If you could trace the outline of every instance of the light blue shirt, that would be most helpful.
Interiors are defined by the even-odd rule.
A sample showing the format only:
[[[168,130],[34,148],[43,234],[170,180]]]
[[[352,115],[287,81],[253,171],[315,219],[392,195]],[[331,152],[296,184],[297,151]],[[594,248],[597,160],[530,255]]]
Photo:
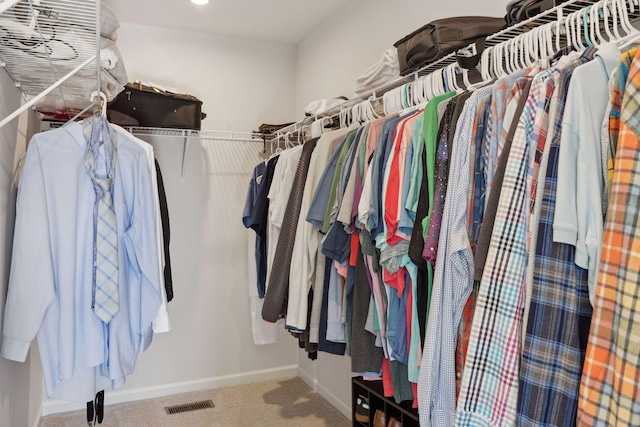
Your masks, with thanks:
[[[84,157],[87,143],[81,125],[72,122],[62,128],[35,135],[29,144],[19,189],[12,261],[6,306],[1,354],[7,359],[25,361],[32,339],[37,336],[47,394],[52,398],[82,402],[92,400],[98,390],[118,388],[124,384],[126,376],[133,372],[138,355],[150,342],[152,334],[151,325],[161,305],[161,285],[154,206],[151,176],[145,151],[124,135],[117,134],[117,164],[112,188],[119,244],[119,282],[120,310],[109,324],[104,324],[91,310],[92,298],[93,210],[95,196],[91,181],[84,168]]]
[[[330,274],[328,298],[327,327],[325,339],[332,342],[339,343],[346,343],[345,327],[342,321],[342,307],[343,293],[341,283],[341,276],[339,275],[333,262],[332,262]]]

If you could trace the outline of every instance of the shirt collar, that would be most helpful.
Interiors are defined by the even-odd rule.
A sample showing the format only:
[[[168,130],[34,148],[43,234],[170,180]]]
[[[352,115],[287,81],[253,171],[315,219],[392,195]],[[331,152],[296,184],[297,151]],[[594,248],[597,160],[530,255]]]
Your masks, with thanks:
[[[85,147],[91,135],[91,126],[84,127],[84,124],[90,124],[92,119],[93,118],[88,118],[83,121],[83,125],[77,122],[69,122],[65,124],[62,128],[73,137],[76,142],[82,147]],[[117,135],[115,129],[109,124],[110,135],[113,143],[117,146]],[[87,136],[86,129],[88,129],[88,134]]]
[[[610,76],[615,68],[617,67],[621,53],[617,46],[612,43],[607,43],[598,47],[598,51],[596,52],[595,57],[600,59],[601,62],[604,66],[608,76]]]

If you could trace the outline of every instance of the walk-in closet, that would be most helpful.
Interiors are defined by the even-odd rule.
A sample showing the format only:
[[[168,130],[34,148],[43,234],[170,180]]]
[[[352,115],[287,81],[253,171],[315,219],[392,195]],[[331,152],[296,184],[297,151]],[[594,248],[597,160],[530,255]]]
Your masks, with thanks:
[[[640,426],[640,155],[640,2],[636,0],[426,0],[0,0],[0,427],[135,426],[270,427],[383,427]]]

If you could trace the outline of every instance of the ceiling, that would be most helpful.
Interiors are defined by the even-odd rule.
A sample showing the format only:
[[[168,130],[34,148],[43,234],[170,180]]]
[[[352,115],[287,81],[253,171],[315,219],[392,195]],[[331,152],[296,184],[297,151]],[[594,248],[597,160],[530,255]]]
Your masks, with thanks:
[[[199,31],[279,42],[296,44],[345,4],[347,0],[212,0],[207,5],[195,5],[189,0],[102,0],[114,11],[120,22],[195,31]]]

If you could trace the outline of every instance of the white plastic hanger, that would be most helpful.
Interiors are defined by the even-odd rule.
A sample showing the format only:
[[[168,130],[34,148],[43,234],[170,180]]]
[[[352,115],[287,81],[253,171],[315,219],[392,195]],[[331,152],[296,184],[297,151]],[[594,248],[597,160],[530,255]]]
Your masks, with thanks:
[[[431,87],[431,79],[433,79],[435,74],[435,70],[434,72],[427,75],[420,79],[420,83],[422,86],[422,90],[424,94],[424,102],[428,102],[429,100],[433,99],[433,95]]]
[[[574,40],[579,50],[584,50],[586,47],[583,41],[582,28],[582,13],[583,12],[579,11],[574,13],[573,20]]]
[[[460,92],[461,90],[457,83],[455,73],[453,69],[454,64],[450,64],[444,67],[444,74],[447,84],[451,90],[455,90],[456,92]]]
[[[512,39],[505,44],[505,60],[506,58],[505,65],[505,71],[509,74],[513,73],[518,70],[515,65],[514,56],[515,48],[514,44],[516,39]]]
[[[640,40],[640,32],[634,28],[630,23],[628,14],[627,5],[623,0],[616,0],[617,12],[620,19],[621,25],[626,34],[623,37],[616,41],[616,43],[621,50],[626,48]],[[631,10],[633,10],[633,4],[630,5]]]
[[[488,82],[493,79],[490,69],[490,65],[492,61],[492,56],[494,52],[494,47],[489,47],[482,52],[480,62],[480,71],[483,82],[484,83]]]
[[[99,102],[101,115],[105,116],[106,118],[107,104],[107,98],[106,96],[103,92],[93,91],[90,98],[92,102],[97,103]]]
[[[618,13],[620,18],[620,22],[623,29],[627,35],[631,34],[636,31],[631,24],[629,19],[627,5],[628,3],[623,0],[616,0],[618,7]],[[633,11],[633,5],[631,2],[631,8]]]
[[[416,105],[422,104],[426,102],[424,91],[424,87],[423,80],[427,77],[425,77],[415,80],[412,86],[413,99]]]
[[[445,86],[445,72],[444,68],[439,68],[435,73],[431,81],[432,85],[433,93],[434,97],[444,94],[450,89]]]
[[[591,41],[597,46],[605,43],[606,41],[601,31],[600,20],[600,16],[602,4],[598,2],[591,7],[589,19],[590,17]]]
[[[554,22],[543,25],[543,35],[545,39],[546,50],[549,55],[553,55],[553,54],[560,49],[555,49],[554,38],[554,31],[557,27],[557,24]]]
[[[281,134],[278,132],[276,132],[276,136],[275,140],[276,144],[276,148],[273,153],[271,157],[272,157],[282,152],[283,151],[281,147],[280,146],[280,142]]]
[[[531,31],[525,33],[519,37],[519,40],[517,45],[518,55],[517,61],[520,69],[524,69],[529,67],[530,63],[534,63],[531,59],[532,50],[531,43],[532,42],[534,33]]]
[[[620,20],[618,8],[618,2],[615,0],[611,0],[607,3],[609,4],[609,8],[608,8],[611,13],[612,19],[613,21],[611,27],[613,30],[613,34],[615,35],[615,39],[619,39],[623,37],[620,33],[619,29],[620,25]]]
[[[604,17],[604,28],[607,35],[608,41],[612,42],[615,38],[611,30],[613,24],[610,18],[613,19],[611,8],[612,6],[612,2],[608,0],[604,0],[602,5],[602,9]]]
[[[491,54],[493,74],[496,78],[500,78],[504,76],[504,70],[502,66],[503,62],[503,57],[502,53],[504,48],[504,43],[501,43],[492,47],[492,54]]]
[[[522,68],[527,68],[532,66],[540,57],[540,39],[539,37],[540,31],[539,27],[528,33],[523,37],[522,44],[524,48],[524,58],[523,65],[526,66]]]

